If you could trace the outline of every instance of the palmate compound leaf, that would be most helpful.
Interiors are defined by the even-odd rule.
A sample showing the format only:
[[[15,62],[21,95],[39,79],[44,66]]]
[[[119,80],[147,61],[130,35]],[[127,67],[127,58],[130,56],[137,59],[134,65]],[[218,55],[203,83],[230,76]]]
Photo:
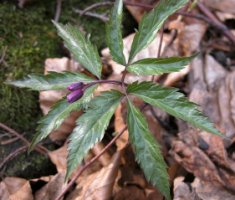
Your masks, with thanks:
[[[198,106],[194,103],[190,102],[184,95],[178,92],[178,89],[174,88],[166,88],[152,82],[144,82],[138,83],[136,82],[128,86],[128,93],[133,94],[139,97],[146,102],[154,106],[158,107],[166,112],[191,124],[195,127],[199,128],[208,132],[218,135],[223,136],[223,134],[213,127],[213,124],[198,110]]]
[[[104,92],[100,95],[91,100],[89,107],[86,112],[86,113],[81,116],[76,122],[77,126],[74,130],[70,137],[69,142],[68,150],[69,154],[67,161],[67,169],[66,180],[70,176],[72,172],[81,162],[84,157],[88,152],[97,142],[101,141],[104,135],[105,131],[114,112],[123,95],[119,92],[115,90]]]
[[[63,122],[69,115],[72,111],[77,111],[83,108],[89,102],[93,95],[93,92],[97,86],[92,86],[86,90],[82,98],[79,100],[71,104],[67,102],[67,100],[63,98],[63,99],[57,102],[51,109],[48,114],[41,119],[38,123],[37,132],[33,138],[32,142],[30,146],[29,151],[33,149],[35,145],[45,138],[54,130],[58,129]]]
[[[50,72],[46,75],[39,75],[41,74],[35,75],[28,75],[25,79],[13,81],[9,81],[5,83],[23,88],[29,88],[33,90],[41,91],[48,90],[59,90],[64,89],[69,85],[75,82],[89,82],[93,80],[89,77],[81,73],[77,72],[71,72],[65,71],[60,73],[56,72]]]
[[[166,19],[180,8],[185,5],[188,1],[189,0],[161,0],[157,7],[155,8],[144,16],[139,25],[139,29],[135,36],[133,41],[129,58],[129,63],[132,63],[131,62],[137,53],[149,45],[153,40],[156,36],[156,34]]]
[[[133,105],[129,100],[128,103],[128,111],[127,122],[129,135],[130,139],[135,151],[135,155],[138,162],[143,170],[146,177],[152,184],[158,188],[161,193],[165,196],[167,200],[171,200],[170,193],[170,188],[169,184],[167,171],[167,167],[164,160],[159,146],[154,138],[150,132],[146,121],[140,110]]]
[[[77,27],[73,26],[69,24],[65,25],[60,24],[53,21],[53,22],[56,27],[58,31],[59,36],[61,36],[64,41],[65,45],[74,56],[75,60],[76,60],[80,63],[89,71],[99,78],[100,78],[101,74],[102,66],[100,58],[98,52],[97,48],[92,45],[89,39],[86,39],[84,36]]]
[[[107,43],[114,61],[115,61],[120,64],[125,65],[126,63],[125,58],[123,52],[123,44],[121,27],[122,21],[122,20],[123,0],[116,0],[115,4],[113,9],[108,23],[107,22],[106,31]]]
[[[128,66],[127,69],[130,72],[139,75],[159,75],[165,73],[176,72],[182,69],[187,65],[189,64],[192,59],[196,56],[196,54],[190,57],[180,57],[160,58],[149,58],[141,60],[138,61]]]

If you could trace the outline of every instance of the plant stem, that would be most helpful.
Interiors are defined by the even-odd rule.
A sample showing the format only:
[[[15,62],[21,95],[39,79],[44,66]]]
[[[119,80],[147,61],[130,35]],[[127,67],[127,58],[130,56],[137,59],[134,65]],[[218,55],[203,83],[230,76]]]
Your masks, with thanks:
[[[100,84],[104,83],[111,84],[119,85],[123,87],[123,83],[125,88],[127,85],[127,84],[121,82],[123,81],[109,80],[95,80],[97,81],[93,81],[89,83],[84,86],[83,90],[85,90],[90,87],[96,84]]]
[[[115,136],[109,143],[109,144],[104,147],[104,148],[99,154],[92,158],[92,159],[79,169],[73,178],[63,190],[61,193],[55,200],[60,200],[66,193],[69,189],[76,181],[79,176],[91,165],[103,155],[115,142],[127,129],[127,126],[125,126],[122,131]]]
[[[127,73],[126,69],[123,73],[121,80],[121,84],[123,91],[127,97],[126,86],[125,88],[126,85],[124,81],[125,81],[125,78],[127,74]]]
[[[163,23],[161,31],[160,39],[159,44],[157,55],[157,59],[158,58],[161,56],[161,52],[163,40],[164,32],[165,23]],[[151,79],[151,81],[154,81],[155,76],[153,75]]]

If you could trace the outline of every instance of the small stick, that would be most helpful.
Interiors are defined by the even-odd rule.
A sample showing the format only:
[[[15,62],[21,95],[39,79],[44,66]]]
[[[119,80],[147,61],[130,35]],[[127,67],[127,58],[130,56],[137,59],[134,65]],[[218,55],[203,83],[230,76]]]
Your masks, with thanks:
[[[0,170],[5,164],[5,163],[12,159],[18,155],[26,151],[28,147],[27,145],[24,146],[19,148],[13,152],[8,155],[0,164]]]
[[[5,145],[10,144],[20,139],[17,137],[13,137],[13,138],[5,140],[0,142],[1,145]]]
[[[99,7],[108,6],[113,5],[113,2],[107,2],[109,1],[105,2],[100,2],[93,4],[90,6],[84,9],[80,14],[80,16],[82,16],[89,11],[90,11]]]
[[[214,26],[221,30],[226,37],[235,44],[235,37],[225,25],[218,20],[215,16],[203,3],[199,2],[197,2],[197,5],[198,7],[201,11],[202,12],[214,23]]]
[[[7,46],[3,48],[2,53],[0,60],[0,64],[3,62],[6,54]]]
[[[56,11],[54,19],[55,22],[58,22],[60,17],[61,11],[62,1],[64,0],[57,0],[56,9]]]
[[[104,22],[106,22],[110,19],[104,15],[99,14],[91,12],[85,12],[87,13],[83,14],[84,15],[93,17],[99,19]],[[83,10],[77,9],[73,9],[75,13],[77,13],[81,15],[83,12]]]
[[[4,129],[5,130],[14,135],[20,139],[28,146],[30,145],[30,142],[24,137],[19,133],[13,129],[9,127],[2,123],[0,123],[0,128]],[[43,155],[47,155],[49,151],[44,147],[42,145],[38,145],[35,147],[35,151],[36,150],[40,153],[45,154]]]

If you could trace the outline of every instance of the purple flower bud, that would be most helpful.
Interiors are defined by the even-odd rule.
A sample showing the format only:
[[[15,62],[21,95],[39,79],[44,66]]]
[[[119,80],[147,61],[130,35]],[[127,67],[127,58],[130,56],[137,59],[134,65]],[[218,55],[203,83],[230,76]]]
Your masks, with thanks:
[[[76,91],[74,90],[82,89],[84,85],[82,82],[75,82],[77,83],[73,83],[68,86],[67,89],[71,91]]]
[[[82,89],[77,89],[79,90],[74,91],[67,95],[67,101],[70,103],[72,103],[80,99],[83,95],[84,94]]]

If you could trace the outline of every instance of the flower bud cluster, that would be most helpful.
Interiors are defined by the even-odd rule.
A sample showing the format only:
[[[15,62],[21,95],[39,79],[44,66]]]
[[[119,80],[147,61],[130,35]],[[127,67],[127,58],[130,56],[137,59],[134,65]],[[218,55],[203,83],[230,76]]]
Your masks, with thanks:
[[[71,93],[67,95],[67,101],[70,103],[72,103],[78,100],[83,96],[84,92],[84,84],[81,82],[78,82],[70,84],[67,88],[70,92],[71,90]]]

